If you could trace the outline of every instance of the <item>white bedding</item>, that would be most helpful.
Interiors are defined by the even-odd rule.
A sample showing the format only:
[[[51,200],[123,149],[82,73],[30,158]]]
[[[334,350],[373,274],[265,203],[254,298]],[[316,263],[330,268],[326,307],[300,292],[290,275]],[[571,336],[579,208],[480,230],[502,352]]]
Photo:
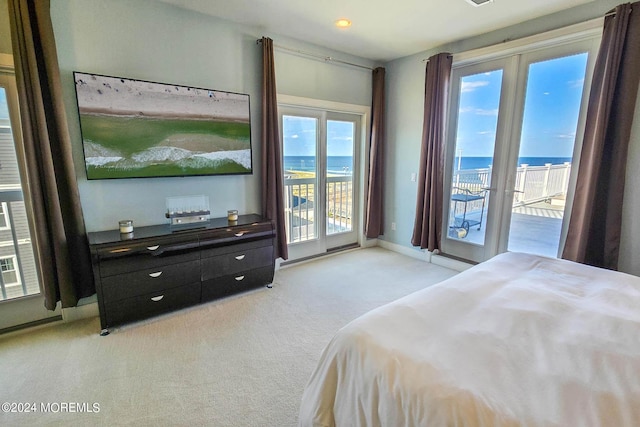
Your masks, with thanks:
[[[640,426],[640,278],[566,261],[516,253],[505,253],[474,267],[452,278],[369,312],[341,329],[327,346],[303,394],[299,421],[301,426],[453,426],[459,427],[538,426],[578,427],[583,426]]]

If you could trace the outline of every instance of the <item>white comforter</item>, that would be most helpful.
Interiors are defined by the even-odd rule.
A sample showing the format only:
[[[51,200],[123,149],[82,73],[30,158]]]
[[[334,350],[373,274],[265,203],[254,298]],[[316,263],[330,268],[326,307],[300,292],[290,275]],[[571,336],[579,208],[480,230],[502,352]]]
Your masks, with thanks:
[[[640,278],[565,261],[507,252],[437,285],[422,290],[365,314],[340,330],[325,349],[303,395],[300,412],[300,426],[454,426],[458,427],[537,426],[577,427],[582,426],[640,427]]]

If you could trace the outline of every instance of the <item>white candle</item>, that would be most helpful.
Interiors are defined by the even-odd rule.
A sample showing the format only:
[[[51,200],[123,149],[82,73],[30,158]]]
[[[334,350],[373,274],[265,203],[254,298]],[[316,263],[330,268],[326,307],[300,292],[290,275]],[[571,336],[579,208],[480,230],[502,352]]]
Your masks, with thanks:
[[[119,222],[119,231],[124,234],[133,232],[133,221],[131,220],[122,220],[120,221]]]

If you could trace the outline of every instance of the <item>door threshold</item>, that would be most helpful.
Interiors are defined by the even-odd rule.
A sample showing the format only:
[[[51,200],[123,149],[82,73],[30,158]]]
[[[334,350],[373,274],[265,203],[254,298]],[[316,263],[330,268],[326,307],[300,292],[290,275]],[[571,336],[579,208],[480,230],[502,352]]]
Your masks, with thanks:
[[[292,260],[283,261],[280,263],[280,267],[284,267],[299,263],[311,261],[319,258],[334,255],[351,250],[358,249],[361,247],[359,243],[353,243],[355,244],[350,244],[328,249],[323,253],[308,256]]]
[[[0,330],[0,335],[8,334],[14,332],[26,329],[44,325],[54,322],[62,321],[63,319],[61,315],[49,317],[42,319],[26,323],[5,328]]]

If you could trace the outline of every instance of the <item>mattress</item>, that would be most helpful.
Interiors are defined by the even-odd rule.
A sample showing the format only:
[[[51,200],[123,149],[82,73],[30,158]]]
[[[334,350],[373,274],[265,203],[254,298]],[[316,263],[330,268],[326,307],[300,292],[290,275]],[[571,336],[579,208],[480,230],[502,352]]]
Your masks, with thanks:
[[[299,419],[300,426],[451,426],[463,427],[532,426],[640,426],[640,278],[571,262],[519,253],[504,253],[440,283],[424,289],[367,313],[341,329],[325,348],[303,394]]]

